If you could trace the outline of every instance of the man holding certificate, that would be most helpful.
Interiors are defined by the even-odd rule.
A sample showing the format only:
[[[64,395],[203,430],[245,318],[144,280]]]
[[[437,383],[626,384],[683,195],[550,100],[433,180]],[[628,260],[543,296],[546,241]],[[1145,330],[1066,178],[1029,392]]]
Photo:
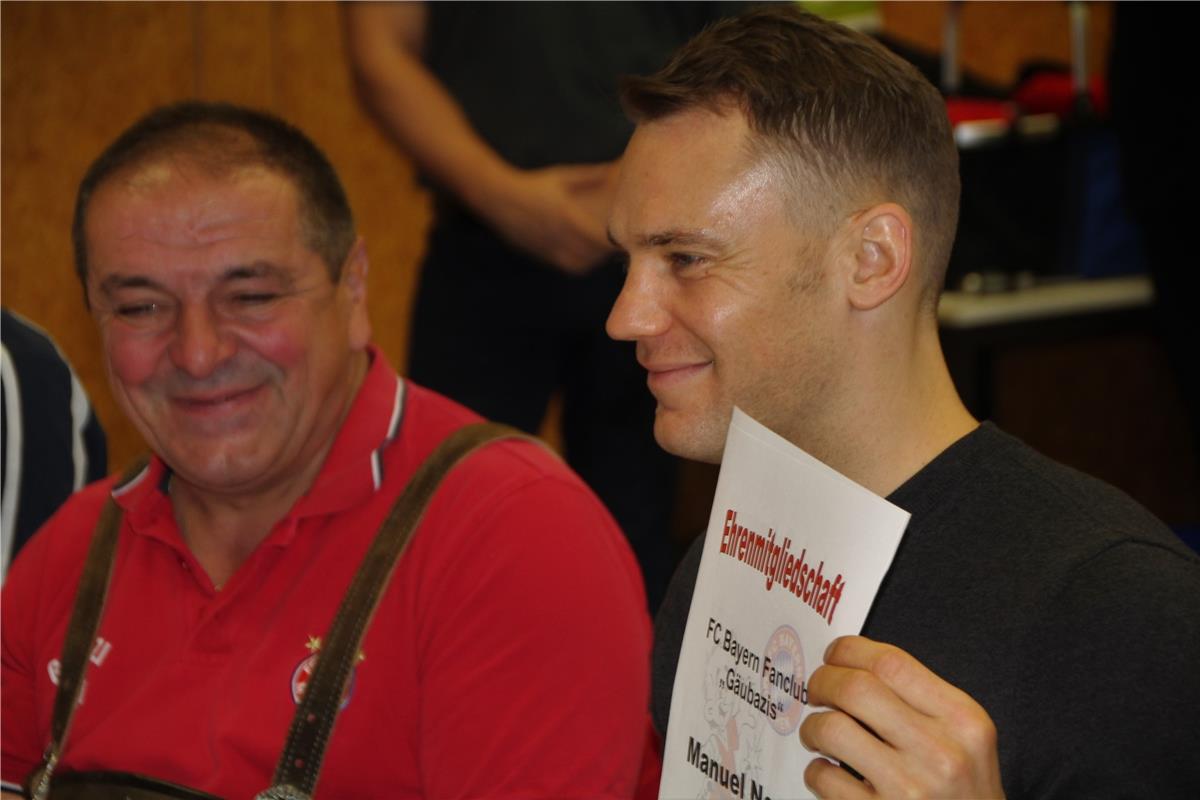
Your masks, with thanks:
[[[1193,797],[1200,786],[1200,680],[1200,560],[1145,510],[1117,490],[1048,460],[965,409],[953,386],[939,345],[936,309],[956,228],[959,188],[957,153],[941,96],[917,71],[870,39],[787,6],[759,9],[713,26],[686,45],[654,76],[626,80],[623,98],[638,127],[625,153],[609,233],[628,258],[627,280],[607,322],[610,336],[634,342],[657,405],[654,434],[664,449],[697,460],[722,461],[734,405],[788,442],[912,516],[858,636],[837,638],[798,683],[767,663],[773,642],[748,640],[715,615],[688,622],[702,593],[700,554],[710,549],[748,575],[755,545],[764,553],[755,568],[771,600],[807,591],[796,576],[813,554],[737,509],[713,509],[724,521],[693,547],[674,580],[657,623],[653,708],[661,734],[680,709],[670,701],[686,627],[699,631],[724,677],[696,712],[719,718],[727,707],[776,722],[793,708],[770,692],[781,686],[802,704],[791,732],[810,752],[801,785],[774,786],[774,796],[896,797],[1097,796]],[[686,748],[677,759],[668,736],[663,786],[675,770],[699,773],[717,796],[770,796],[734,753],[737,726],[721,739],[677,736]]]

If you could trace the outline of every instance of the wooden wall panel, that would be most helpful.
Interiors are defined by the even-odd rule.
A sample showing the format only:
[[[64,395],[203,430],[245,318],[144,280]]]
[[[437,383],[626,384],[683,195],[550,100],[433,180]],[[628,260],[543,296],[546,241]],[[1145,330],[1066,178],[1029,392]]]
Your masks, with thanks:
[[[192,32],[195,38],[195,53],[193,94],[200,99],[225,101],[258,108],[270,108],[273,103],[273,86],[275,65],[274,40],[272,24],[272,4],[263,2],[237,2],[233,3],[194,3],[189,6],[193,17]]]

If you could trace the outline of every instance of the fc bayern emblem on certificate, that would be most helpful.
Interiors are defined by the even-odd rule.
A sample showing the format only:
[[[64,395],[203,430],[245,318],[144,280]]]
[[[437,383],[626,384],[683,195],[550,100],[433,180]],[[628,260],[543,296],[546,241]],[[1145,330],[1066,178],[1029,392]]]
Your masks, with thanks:
[[[770,636],[764,650],[764,662],[761,679],[762,691],[779,713],[770,719],[770,724],[780,735],[789,735],[797,729],[801,720],[806,699],[804,654],[799,635],[792,627],[783,624]]]

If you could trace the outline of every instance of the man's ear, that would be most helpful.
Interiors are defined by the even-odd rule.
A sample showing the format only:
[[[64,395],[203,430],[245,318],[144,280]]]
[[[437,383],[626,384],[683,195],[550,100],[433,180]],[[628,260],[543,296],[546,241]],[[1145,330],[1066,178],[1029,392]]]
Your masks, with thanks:
[[[357,237],[342,267],[341,282],[349,302],[349,335],[353,349],[364,349],[370,341],[371,333],[367,303],[367,279],[369,266],[364,239]]]
[[[857,215],[851,223],[849,245],[852,250],[853,268],[848,276],[847,295],[852,307],[858,310],[868,310],[878,307],[895,295],[910,278],[912,270],[912,218],[904,208],[894,203],[883,203]]]

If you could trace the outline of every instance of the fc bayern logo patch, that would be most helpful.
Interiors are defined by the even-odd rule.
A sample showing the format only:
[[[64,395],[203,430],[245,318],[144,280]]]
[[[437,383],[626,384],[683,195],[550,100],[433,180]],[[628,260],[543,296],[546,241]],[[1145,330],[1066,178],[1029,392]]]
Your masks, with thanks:
[[[305,690],[315,668],[319,654],[320,638],[312,637],[307,646],[311,652],[297,665],[292,674],[290,683],[291,693],[294,704],[299,705]],[[357,677],[357,666],[351,672],[351,673],[338,710],[343,711],[350,703]],[[365,659],[361,652],[358,658],[359,663]]]

